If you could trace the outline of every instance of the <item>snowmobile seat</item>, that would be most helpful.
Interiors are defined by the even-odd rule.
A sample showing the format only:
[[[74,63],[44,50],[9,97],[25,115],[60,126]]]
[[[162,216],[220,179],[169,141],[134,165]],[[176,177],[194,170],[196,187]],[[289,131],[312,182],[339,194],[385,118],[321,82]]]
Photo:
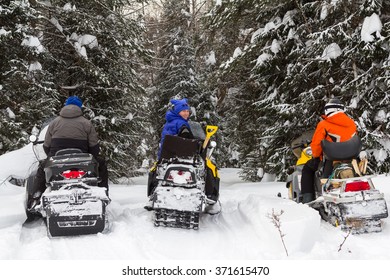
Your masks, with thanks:
[[[326,140],[322,140],[321,144],[323,151],[325,159],[330,161],[341,160],[339,161],[346,160],[350,160],[358,157],[362,147],[361,139],[355,134],[350,140],[343,142],[331,142]]]
[[[197,139],[188,139],[177,136],[171,135],[166,135],[162,146],[161,155],[161,159],[167,159],[184,157],[185,158],[191,158],[200,153],[201,147],[201,142]]]

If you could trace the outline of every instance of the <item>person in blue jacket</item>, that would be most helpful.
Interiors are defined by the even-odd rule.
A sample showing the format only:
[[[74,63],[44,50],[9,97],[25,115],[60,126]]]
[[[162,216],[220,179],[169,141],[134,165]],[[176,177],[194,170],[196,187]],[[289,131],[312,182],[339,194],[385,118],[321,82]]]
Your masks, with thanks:
[[[185,138],[193,138],[193,137],[188,120],[190,116],[190,108],[187,100],[188,99],[184,98],[179,100],[173,99],[169,102],[173,104],[173,108],[166,113],[166,122],[163,128],[159,145],[158,156],[158,163],[161,159],[161,153],[164,140],[166,135],[179,135]],[[148,197],[152,194],[156,186],[155,178],[156,174],[155,170],[149,171],[148,186],[147,193]],[[152,208],[148,205],[152,202],[150,200],[145,209],[152,210]]]
[[[188,121],[190,114],[190,108],[187,100],[188,99],[184,98],[180,100],[173,99],[169,101],[173,104],[173,108],[166,113],[166,122],[163,128],[160,142],[159,147],[158,156],[159,160],[161,156],[161,149],[166,135],[179,135],[179,134],[183,137],[187,138],[191,138],[191,134],[192,135]]]
[[[166,122],[163,128],[160,143],[159,142],[158,161],[162,160],[161,159],[161,153],[164,140],[166,135],[178,135],[184,138],[194,138],[188,120],[190,116],[190,108],[187,100],[188,99],[184,98],[180,100],[173,99],[169,101],[173,104],[173,108],[166,113]],[[219,213],[220,209],[220,203],[218,202],[219,192],[219,180],[217,186],[211,182],[206,181],[206,195],[209,197],[207,194],[207,189],[211,189],[210,199],[208,199],[208,204],[205,209],[206,212],[210,214],[215,214]],[[144,208],[149,211],[153,209],[152,207],[153,203],[151,198],[154,191],[157,185],[155,178],[156,174],[156,171],[152,169],[149,173],[147,195],[149,198],[149,200]]]

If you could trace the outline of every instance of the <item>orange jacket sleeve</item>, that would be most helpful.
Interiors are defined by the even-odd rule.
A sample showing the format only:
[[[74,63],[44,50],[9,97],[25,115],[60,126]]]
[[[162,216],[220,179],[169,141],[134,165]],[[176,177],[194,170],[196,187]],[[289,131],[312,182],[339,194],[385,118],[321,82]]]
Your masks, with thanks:
[[[322,151],[321,142],[326,136],[326,131],[324,125],[324,120],[323,120],[318,123],[318,124],[313,135],[311,144],[312,154],[314,158],[318,158],[322,156]]]

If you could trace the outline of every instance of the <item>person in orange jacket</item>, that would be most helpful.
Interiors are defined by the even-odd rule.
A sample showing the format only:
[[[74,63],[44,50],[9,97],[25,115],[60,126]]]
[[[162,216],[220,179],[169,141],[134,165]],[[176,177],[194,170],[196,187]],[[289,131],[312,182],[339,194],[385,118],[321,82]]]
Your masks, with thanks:
[[[324,119],[318,123],[311,142],[312,155],[312,159],[305,164],[302,171],[301,184],[302,202],[307,203],[315,199],[314,183],[315,175],[322,157],[322,152],[321,141],[324,139],[334,142],[343,142],[349,140],[355,135],[357,131],[355,123],[350,117],[346,115],[344,111],[345,109],[343,104],[338,98],[331,98],[324,108],[325,115],[320,116]]]

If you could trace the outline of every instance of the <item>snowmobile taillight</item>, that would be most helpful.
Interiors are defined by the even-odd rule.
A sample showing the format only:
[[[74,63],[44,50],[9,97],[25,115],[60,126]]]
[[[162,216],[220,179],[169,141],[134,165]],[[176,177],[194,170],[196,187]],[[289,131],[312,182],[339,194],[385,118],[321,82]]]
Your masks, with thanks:
[[[176,183],[193,183],[192,175],[191,172],[182,170],[171,170],[169,173],[167,180]]]
[[[81,170],[69,170],[62,172],[62,176],[67,179],[78,179],[83,177],[86,173],[85,171]]]
[[[368,182],[366,181],[353,181],[355,182],[350,182],[346,183],[345,190],[345,192],[355,192],[359,191],[370,190],[370,186]]]

